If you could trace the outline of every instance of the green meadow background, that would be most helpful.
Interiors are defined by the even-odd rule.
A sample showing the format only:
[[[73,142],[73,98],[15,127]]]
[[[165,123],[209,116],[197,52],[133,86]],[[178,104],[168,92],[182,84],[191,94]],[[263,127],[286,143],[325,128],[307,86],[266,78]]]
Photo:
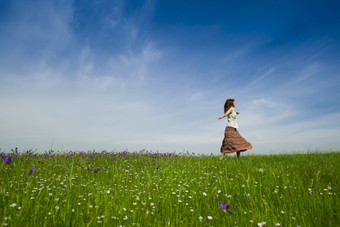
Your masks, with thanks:
[[[340,152],[281,155],[249,155],[239,158],[228,156],[221,160],[216,155],[197,155],[186,153],[151,153],[144,150],[138,153],[120,152],[68,152],[62,153],[50,151],[43,154],[28,151],[24,153],[11,152],[11,163],[0,163],[0,214],[2,226],[340,226],[339,218]],[[230,206],[228,211],[220,207],[221,201]],[[9,154],[2,153],[2,159]],[[30,174],[32,167],[36,169]]]

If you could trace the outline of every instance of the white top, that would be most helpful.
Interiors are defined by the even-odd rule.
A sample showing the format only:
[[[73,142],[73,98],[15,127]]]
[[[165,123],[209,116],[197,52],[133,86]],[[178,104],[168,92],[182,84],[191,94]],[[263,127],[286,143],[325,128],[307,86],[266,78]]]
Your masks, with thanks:
[[[238,128],[238,125],[236,119],[237,114],[234,107],[231,107],[231,111],[229,115],[228,116],[228,122],[227,126],[233,127],[234,128]]]

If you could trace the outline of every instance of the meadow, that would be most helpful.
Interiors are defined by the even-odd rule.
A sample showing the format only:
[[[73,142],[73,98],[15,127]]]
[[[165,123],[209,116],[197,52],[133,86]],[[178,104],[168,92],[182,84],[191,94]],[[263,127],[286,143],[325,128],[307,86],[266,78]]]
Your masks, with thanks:
[[[228,156],[221,160],[215,155],[196,155],[188,153],[154,153],[145,151],[135,152],[97,152],[93,151],[83,152],[59,152],[49,151],[42,154],[30,151],[20,152],[13,150],[9,153],[1,153],[2,162],[0,166],[0,208],[1,226],[340,226],[339,218],[340,152],[282,155],[254,155],[242,156],[238,159],[234,156]]]

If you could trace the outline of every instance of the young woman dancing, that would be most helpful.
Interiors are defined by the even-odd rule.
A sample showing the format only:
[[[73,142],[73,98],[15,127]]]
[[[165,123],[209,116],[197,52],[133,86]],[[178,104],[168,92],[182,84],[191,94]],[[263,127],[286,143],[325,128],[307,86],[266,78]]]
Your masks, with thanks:
[[[239,113],[235,111],[235,103],[234,99],[227,99],[224,106],[224,114],[217,119],[219,120],[223,118],[228,117],[228,123],[226,127],[225,132],[224,138],[222,142],[221,151],[221,161],[224,157],[224,154],[228,153],[232,153],[236,152],[237,153],[237,157],[240,157],[240,153],[244,151],[252,149],[252,145],[241,136],[237,130],[238,126],[236,119],[236,118]]]

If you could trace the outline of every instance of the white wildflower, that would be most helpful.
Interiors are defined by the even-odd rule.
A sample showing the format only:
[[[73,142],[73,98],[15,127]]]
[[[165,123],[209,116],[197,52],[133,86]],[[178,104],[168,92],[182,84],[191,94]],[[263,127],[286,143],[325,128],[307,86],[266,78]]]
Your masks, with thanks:
[[[261,227],[267,223],[265,222],[260,222],[262,223],[257,223],[258,226]]]

